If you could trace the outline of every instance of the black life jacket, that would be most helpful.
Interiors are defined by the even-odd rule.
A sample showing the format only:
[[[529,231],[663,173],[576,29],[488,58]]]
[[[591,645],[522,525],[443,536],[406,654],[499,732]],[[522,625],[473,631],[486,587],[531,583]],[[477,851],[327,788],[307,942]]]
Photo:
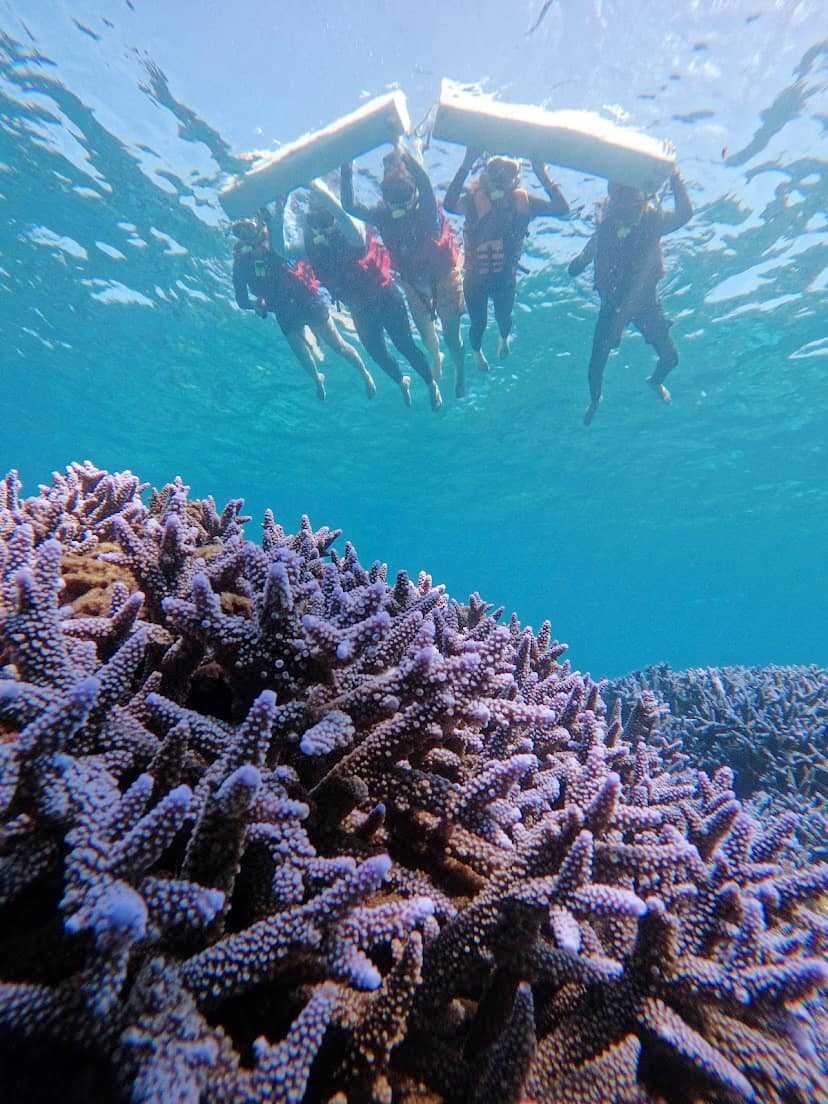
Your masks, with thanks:
[[[658,210],[654,205],[647,205],[638,222],[631,226],[611,215],[603,219],[598,225],[595,258],[595,286],[601,295],[614,301],[634,301],[648,298],[654,295],[656,285],[664,274],[663,256],[660,241],[661,222]]]
[[[234,265],[242,276],[253,295],[257,298],[265,298],[269,287],[272,281],[272,256],[267,241],[261,240],[252,246],[242,242],[237,242],[234,249]]]

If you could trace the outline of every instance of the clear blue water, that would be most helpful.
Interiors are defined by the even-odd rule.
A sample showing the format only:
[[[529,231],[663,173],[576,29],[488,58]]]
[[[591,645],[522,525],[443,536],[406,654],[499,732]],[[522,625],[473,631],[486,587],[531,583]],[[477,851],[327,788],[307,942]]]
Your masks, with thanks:
[[[475,589],[536,625],[547,615],[579,667],[610,676],[663,658],[673,665],[828,661],[828,311],[828,91],[828,26],[822,1],[710,0],[672,5],[644,0],[559,0],[529,37],[542,2],[352,3],[250,3],[3,0],[0,20],[0,469],[17,466],[30,489],[75,457],[163,482],[177,473],[219,499],[242,494],[257,520],[267,504],[291,527],[302,513],[345,530],[366,562],[376,556],[414,572],[424,567],[460,597]],[[442,75],[480,83],[514,101],[596,109],[675,142],[697,211],[692,223],[668,242],[664,297],[683,359],[671,382],[674,405],[662,408],[644,383],[652,362],[640,338],[629,335],[608,368],[604,405],[590,430],[581,425],[595,299],[585,283],[568,280],[563,263],[578,251],[589,228],[579,215],[531,235],[527,251],[531,273],[520,285],[514,356],[487,378],[471,375],[471,397],[432,415],[421,389],[416,409],[407,413],[386,380],[370,406],[345,369],[330,366],[328,403],[320,406],[274,326],[238,312],[231,302],[229,247],[215,193],[238,152],[291,139],[398,82],[418,119],[435,99]],[[571,204],[589,216],[603,190],[598,182],[556,171]],[[427,162],[436,182],[448,182],[461,152],[433,147]]]

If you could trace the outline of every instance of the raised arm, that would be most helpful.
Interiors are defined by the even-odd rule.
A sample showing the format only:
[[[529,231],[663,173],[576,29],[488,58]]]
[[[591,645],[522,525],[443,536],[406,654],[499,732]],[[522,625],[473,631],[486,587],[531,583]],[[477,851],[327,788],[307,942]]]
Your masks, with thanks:
[[[281,247],[283,256],[287,259],[298,259],[305,256],[304,245],[304,237],[301,232],[294,202],[294,194],[291,194],[286,201],[281,204],[277,211],[277,217],[274,221],[275,248]],[[289,204],[291,208],[289,224],[285,222],[285,214]]]
[[[263,212],[266,216],[270,242],[271,251],[284,259],[293,251],[287,242],[285,237],[284,218],[286,202],[285,197],[279,196],[273,202],[273,209],[265,208]]]
[[[693,211],[685,183],[678,169],[672,172],[670,180],[673,199],[673,212],[661,212],[661,234],[668,234],[677,230],[684,226],[692,218]]]
[[[317,179],[308,184],[315,197],[333,216],[349,244],[356,245],[364,245],[364,237],[358,225],[345,211],[340,203],[322,180]]]
[[[348,162],[342,165],[340,172],[340,193],[341,205],[346,212],[364,222],[374,226],[378,226],[378,211],[377,207],[370,208],[356,201],[355,196],[353,178],[353,162]]]
[[[539,162],[533,162],[533,169],[538,180],[546,193],[547,199],[535,196],[529,196],[530,212],[530,217],[545,216],[562,216],[569,213],[569,206],[558,184],[550,177],[544,164]]]
[[[596,251],[596,237],[594,234],[588,241],[582,250],[570,263],[568,267],[568,274],[573,277],[577,276],[583,273],[586,269],[594,260]]]
[[[403,150],[401,154],[402,162],[414,181],[418,191],[420,207],[427,218],[437,218],[437,203],[430,177],[424,168],[408,150]]]
[[[463,214],[464,210],[461,202],[464,183],[478,155],[478,151],[467,148],[463,161],[450,184],[443,201],[443,206],[446,211],[455,214]]]

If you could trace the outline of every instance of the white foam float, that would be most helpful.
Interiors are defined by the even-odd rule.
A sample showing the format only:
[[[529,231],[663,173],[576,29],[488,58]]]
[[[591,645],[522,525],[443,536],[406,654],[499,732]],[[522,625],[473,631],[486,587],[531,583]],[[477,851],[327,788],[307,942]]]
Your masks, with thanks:
[[[224,209],[231,218],[245,217],[278,195],[284,195],[387,142],[393,142],[411,128],[405,96],[400,90],[370,100],[355,111],[314,132],[305,135],[263,158],[221,190],[219,197]]]
[[[432,132],[434,138],[485,150],[490,154],[501,154],[536,160],[612,180],[650,192],[657,190],[675,168],[675,150],[671,144],[611,122],[592,112],[576,110],[548,110],[532,105],[509,104],[465,91],[453,81],[444,79]]]

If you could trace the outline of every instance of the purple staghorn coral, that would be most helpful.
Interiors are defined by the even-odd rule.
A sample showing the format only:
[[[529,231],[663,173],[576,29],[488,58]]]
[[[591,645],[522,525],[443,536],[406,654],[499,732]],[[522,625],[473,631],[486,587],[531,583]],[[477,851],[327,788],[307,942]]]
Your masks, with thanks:
[[[726,760],[736,773],[736,791],[760,816],[792,810],[803,814],[800,833],[812,852],[825,858],[828,848],[828,670],[814,666],[701,668],[678,672],[660,664],[611,682],[603,694],[610,704],[616,699],[631,707],[643,688],[649,688],[666,708],[658,727],[665,737],[682,740],[683,750],[697,764],[707,770]]]
[[[642,1104],[809,1104],[828,1093],[825,1008],[828,868],[790,858],[800,820],[792,813],[755,819],[737,797],[730,767],[693,768],[648,690],[638,694],[623,724],[619,706],[607,714],[598,684],[571,670],[547,623],[536,633],[474,596],[461,606],[426,574],[387,581],[383,563],[362,567],[352,546],[335,551],[336,530],[314,530],[306,517],[291,535],[266,514],[261,545],[245,540],[240,500],[219,513],[212,501],[194,501],[180,479],[152,494],[130,474],[110,475],[85,463],[26,500],[13,474],[0,487],[0,1094],[3,1099],[129,1101],[459,1104],[631,1102]],[[107,609],[87,617],[62,595],[66,557],[119,569]]]

